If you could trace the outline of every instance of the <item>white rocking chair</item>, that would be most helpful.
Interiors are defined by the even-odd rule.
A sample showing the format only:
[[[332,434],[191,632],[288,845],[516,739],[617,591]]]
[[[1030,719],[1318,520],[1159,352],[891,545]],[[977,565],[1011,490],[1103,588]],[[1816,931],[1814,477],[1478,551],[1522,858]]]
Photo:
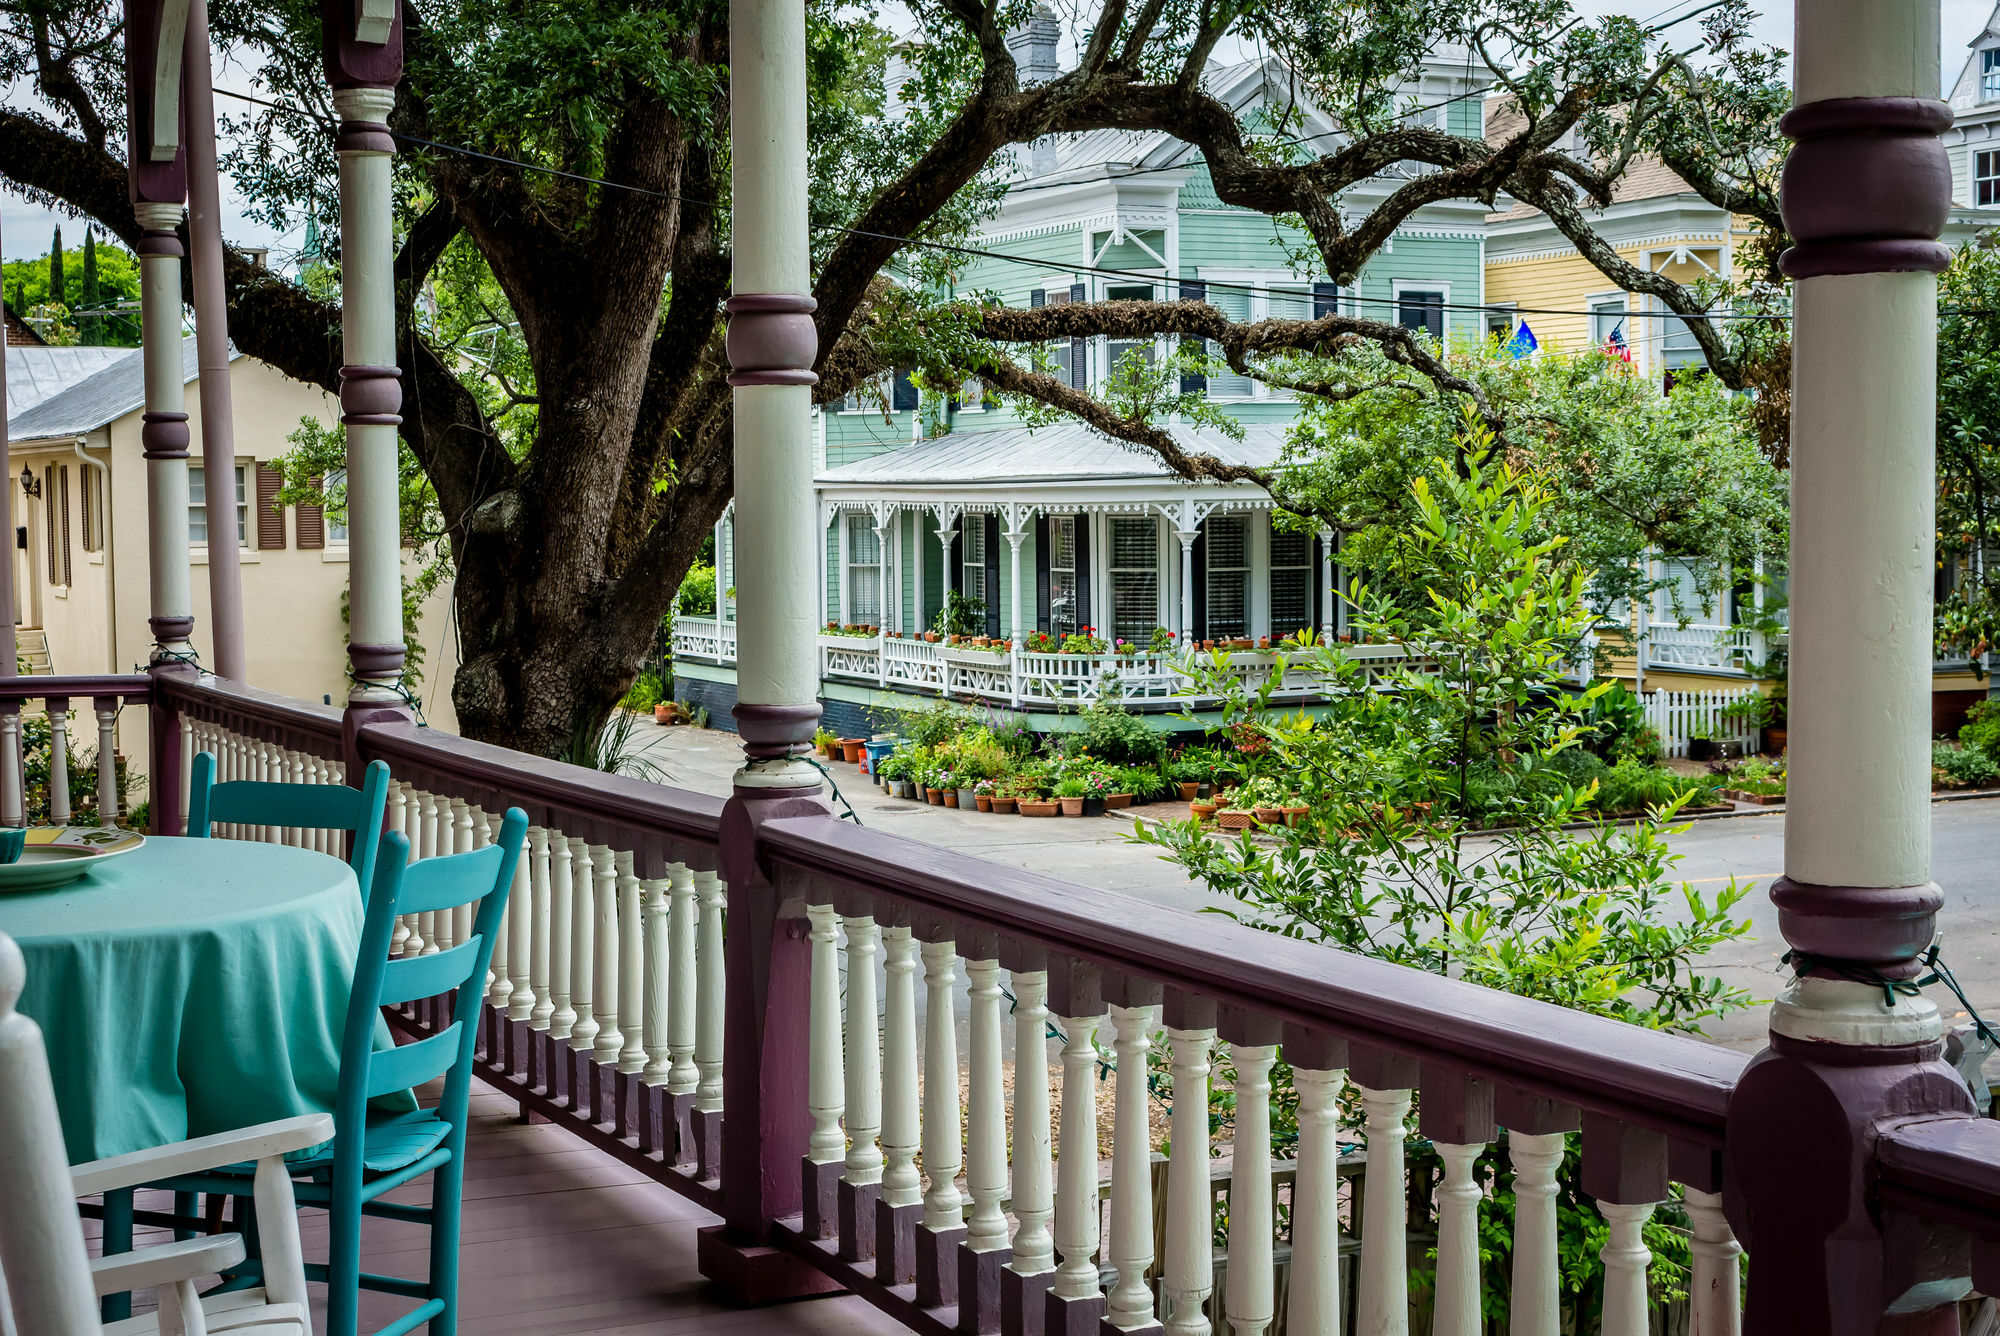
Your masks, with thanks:
[[[312,1336],[293,1188],[282,1159],[287,1153],[322,1143],[335,1135],[332,1116],[323,1113],[284,1120],[69,1167],[39,1025],[14,1009],[25,982],[25,964],[17,944],[0,932],[0,1310],[11,1308],[12,1328],[22,1336]],[[243,1262],[247,1251],[240,1235],[209,1235],[90,1260],[74,1199],[256,1160],[255,1196],[264,1285],[208,1297],[197,1295],[196,1280]],[[97,1299],[103,1295],[156,1288],[159,1311],[110,1324],[100,1323]],[[0,1331],[9,1330],[8,1311],[0,1311]]]

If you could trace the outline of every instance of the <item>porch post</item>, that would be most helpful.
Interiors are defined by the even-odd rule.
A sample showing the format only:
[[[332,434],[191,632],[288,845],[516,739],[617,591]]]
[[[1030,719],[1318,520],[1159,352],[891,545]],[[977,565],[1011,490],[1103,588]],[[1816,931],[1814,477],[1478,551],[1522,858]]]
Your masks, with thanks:
[[[234,488],[235,454],[215,126],[206,0],[190,0],[184,49],[185,125],[187,135],[190,262],[192,271],[205,475],[210,496]],[[232,497],[217,541],[214,500],[209,502],[208,574],[215,673],[225,678],[246,681],[239,547],[229,536],[235,517]]]
[[[1930,880],[1928,764],[1936,310],[1934,276],[1950,259],[1936,239],[1948,215],[1952,172],[1938,137],[1953,118],[1937,95],[1939,47],[1937,0],[1802,0],[1797,11],[1794,106],[1783,127],[1796,144],[1784,168],[1782,204],[1794,245],[1782,265],[1794,280],[1792,453],[1792,643],[1804,671],[1791,684],[1792,741],[1785,872],[1770,891],[1799,976],[1772,1007],[1769,1045],[1747,1069],[1729,1105],[1726,1211],[1753,1264],[1746,1332],[1955,1333],[1953,1301],[1970,1287],[1964,1250],[1872,1202],[1873,1136],[1889,1121],[1973,1115],[1969,1092],[1941,1056],[1941,1022],[1933,1004],[1860,979],[1915,977],[1943,896]]]
[[[831,815],[816,769],[804,759],[821,713],[815,672],[814,497],[811,402],[819,340],[812,317],[806,208],[805,8],[799,0],[737,0],[730,8],[733,193],[736,220],[727,348],[732,369],[737,480],[735,578],[739,596],[736,720],[746,754],[722,818],[722,869],[728,885],[722,1175],[724,1224],[700,1231],[699,1270],[743,1301],[760,1302],[829,1291],[838,1287],[770,1244],[770,1224],[802,1209],[802,1168],[812,1128],[807,1097],[809,921],[796,903],[785,905],[763,872],[756,847],[760,826],[783,816]]]
[[[1022,610],[1023,606],[1021,583],[1021,546],[1028,533],[1028,526],[1034,514],[1034,507],[1024,504],[1008,503],[1004,512],[1007,527],[1002,531],[1010,547],[1010,608],[1009,639],[1017,642],[1024,637]]]
[[[387,15],[343,0],[321,0],[322,22],[331,38],[326,47],[326,66],[334,104],[342,119],[334,144],[340,166],[343,367],[340,372],[342,419],[346,434],[350,596],[348,729],[351,735],[367,717],[409,717],[402,682],[406,649],[402,627],[400,518],[397,457],[402,396],[397,358],[394,304],[391,159],[395,148],[387,123],[402,70],[401,6],[392,4]]]
[[[962,571],[955,571],[951,551],[952,542],[957,532],[959,513],[954,507],[940,511],[940,520],[936,533],[942,548],[941,568],[942,576],[942,593],[946,598],[958,589]]]
[[[1195,576],[1193,558],[1193,547],[1199,535],[1199,521],[1192,501],[1183,501],[1174,533],[1180,544],[1181,561],[1180,570],[1180,647],[1184,651],[1198,643],[1194,619],[1193,585]]]
[[[1322,596],[1322,605],[1319,632],[1324,643],[1331,644],[1337,642],[1336,625],[1338,606],[1338,593],[1334,577],[1335,562],[1334,555],[1335,533],[1331,528],[1322,528],[1319,532],[1322,556],[1319,580]]]

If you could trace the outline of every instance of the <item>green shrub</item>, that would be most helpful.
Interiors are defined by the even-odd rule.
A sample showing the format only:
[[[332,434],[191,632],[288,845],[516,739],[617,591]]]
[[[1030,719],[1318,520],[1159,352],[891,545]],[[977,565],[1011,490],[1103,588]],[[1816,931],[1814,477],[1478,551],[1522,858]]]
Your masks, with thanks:
[[[1947,787],[1960,788],[1980,788],[2000,783],[2000,767],[1991,756],[1979,748],[1945,742],[1934,742],[1932,750],[1932,768],[1935,782]]]
[[[1600,788],[1593,805],[1599,812],[1609,815],[1639,814],[1656,807],[1663,807],[1688,794],[1688,805],[1703,805],[1715,801],[1715,783],[1711,780],[1684,776],[1628,758],[1615,764],[1600,781]]]
[[[1645,707],[1639,697],[1619,682],[1592,703],[1587,715],[1590,742],[1601,754],[1615,758],[1621,747],[1643,730],[1650,731],[1645,720]]]
[[[696,564],[689,569],[676,596],[675,612],[689,616],[713,616],[716,611],[716,569],[711,564]]]
[[[1959,731],[1959,740],[1964,746],[1981,752],[1996,764],[2000,764],[2000,700],[1990,699],[1976,703],[1968,713],[1966,724]]]
[[[1081,729],[1072,736],[1072,745],[1103,761],[1116,765],[1153,764],[1165,756],[1167,737],[1116,701],[1100,699],[1081,712]]]
[[[1618,739],[1607,748],[1606,756],[1615,764],[1630,759],[1649,766],[1664,757],[1664,745],[1657,731],[1650,725],[1642,725],[1636,731]]]
[[[656,674],[645,672],[636,678],[621,702],[622,708],[633,712],[650,713],[662,698],[662,683]]]

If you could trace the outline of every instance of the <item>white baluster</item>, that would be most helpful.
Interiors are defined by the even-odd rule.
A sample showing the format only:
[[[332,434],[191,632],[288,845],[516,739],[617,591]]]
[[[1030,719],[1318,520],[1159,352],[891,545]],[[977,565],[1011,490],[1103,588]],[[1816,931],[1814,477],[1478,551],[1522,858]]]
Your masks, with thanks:
[[[51,824],[60,826],[68,823],[71,815],[69,789],[67,719],[67,710],[50,703],[46,709],[50,732],[50,749],[48,791]]]
[[[1345,1079],[1342,1070],[1315,1070],[1295,1067],[1293,1075],[1298,1098],[1297,1119],[1299,1140],[1291,1210],[1292,1253],[1287,1298],[1287,1324],[1303,1332],[1336,1333],[1340,1330],[1338,1168],[1339,1153],[1337,1097]]]
[[[392,779],[388,788],[385,813],[388,829],[400,832],[405,824],[405,795],[401,783]],[[409,952],[414,929],[414,915],[402,914],[397,916],[391,939],[390,954],[392,958],[401,957]],[[282,757],[288,778],[294,754],[288,752]],[[285,837],[287,844],[295,843],[295,835],[287,830]],[[372,888],[360,887],[364,900]]]
[[[1510,1336],[1559,1336],[1556,1176],[1564,1155],[1565,1139],[1562,1133],[1530,1134],[1510,1132],[1508,1138],[1510,1158],[1515,1172],[1514,1186],[1516,1207],[1510,1301]]]
[[[573,856],[570,840],[556,829],[548,832],[550,849],[550,934],[549,946],[551,1009],[548,1031],[552,1039],[569,1040],[577,1018],[572,993],[572,975],[574,956],[573,935],[575,918],[573,888]]]
[[[697,998],[697,1019],[694,1058],[698,1076],[694,1109],[706,1113],[723,1112],[723,1087],[725,972],[723,917],[726,899],[725,889],[719,877],[713,872],[696,872],[695,877],[699,908],[696,950]]]
[[[1723,1215],[1721,1195],[1683,1187],[1684,1204],[1690,1222],[1692,1262],[1690,1284],[1691,1336],[1738,1336],[1742,1319],[1740,1264],[1742,1250]]]
[[[646,1064],[644,1033],[644,942],[641,924],[643,889],[635,873],[634,854],[621,850],[616,858],[619,920],[619,999],[618,1012],[622,1041],[617,1057],[618,1071],[629,1074],[641,1072]]]
[[[1009,1267],[1024,1277],[1042,1274],[1054,1270],[1052,1139],[1048,1095],[1047,1021],[1048,973],[1039,971],[1013,971],[1012,980],[1015,993],[1014,1177],[1012,1206],[1018,1222]]]
[[[1433,1143],[1443,1163],[1443,1179],[1435,1194],[1438,1212],[1437,1259],[1434,1336],[1479,1336],[1483,1332],[1478,1219],[1478,1209],[1483,1193],[1474,1175],[1476,1162],[1485,1144]]]
[[[513,990],[511,963],[512,955],[510,913],[503,913],[495,926],[487,976],[486,998],[490,1005],[503,1013],[509,1009]],[[501,831],[501,816],[482,811],[477,824],[476,847],[487,847],[497,842]],[[510,892],[510,902],[518,898]]]
[[[922,1148],[926,1186],[922,1224],[935,1233],[956,1229],[963,1225],[963,1203],[955,1181],[960,1168],[963,1130],[960,1111],[954,997],[956,950],[954,941],[925,942],[921,948],[926,988],[922,1114]]]
[[[1368,1168],[1363,1214],[1361,1263],[1357,1289],[1357,1329],[1368,1336],[1399,1336],[1408,1331],[1407,1265],[1405,1186],[1405,1117],[1411,1105],[1411,1093],[1408,1089],[1380,1091],[1358,1087],[1366,1116]]]
[[[285,753],[285,780],[290,783],[301,784],[305,783],[306,763],[302,754],[295,750]],[[286,834],[286,842],[295,847],[306,847],[308,840],[308,832],[290,829]],[[405,802],[413,802],[414,799],[406,797]],[[416,839],[412,838],[413,851]]]
[[[1100,1016],[1072,1016],[1059,1019],[1066,1038],[1062,1051],[1063,1078],[1057,1192],[1054,1235],[1062,1257],[1051,1286],[1055,1294],[1066,1299],[1091,1299],[1101,1294],[1095,1255],[1098,1246],[1099,1200],[1097,1179],[1096,1052],[1094,1040]]]
[[[643,975],[644,991],[643,1044],[646,1061],[642,1070],[644,1083],[650,1086],[666,1084],[671,1068],[668,1040],[668,1016],[670,1008],[669,971],[669,877],[646,880],[643,886]],[[678,871],[681,865],[669,864],[669,871]]]
[[[1211,1325],[1203,1309],[1213,1291],[1213,1236],[1209,1114],[1210,1055],[1216,1032],[1212,1028],[1168,1029],[1171,1048],[1172,1102],[1163,1290],[1168,1301],[1165,1328],[1169,1336],[1210,1336]],[[1292,1311],[1297,1312],[1298,1271],[1294,1268]],[[1302,1138],[1306,1092],[1301,1087]],[[1307,1331],[1337,1332],[1337,1328],[1303,1328]]]
[[[535,825],[528,832],[528,852],[524,862],[528,865],[531,905],[530,986],[533,1002],[528,1019],[531,1029],[542,1032],[549,1029],[554,1006],[551,990],[551,896],[551,863],[548,830]]]
[[[618,873],[615,854],[607,845],[594,845],[593,850],[595,870],[595,963],[592,990],[594,1016],[598,1025],[593,1055],[595,1063],[616,1066],[624,1043],[618,1020],[620,957],[620,917]]]
[[[920,1131],[914,985],[916,946],[909,927],[890,926],[882,930],[886,980],[883,1051],[883,1105],[881,1143],[885,1158],[882,1200],[893,1206],[910,1206],[922,1201],[920,1178],[915,1167]]]
[[[843,1181],[860,1187],[882,1181],[884,1157],[876,1142],[882,1128],[882,1069],[878,1027],[876,959],[880,934],[873,917],[849,916],[842,919],[846,934],[847,984],[844,1043],[845,1117],[848,1140]]]
[[[1233,1047],[1235,1123],[1229,1207],[1227,1284],[1224,1300],[1227,1317],[1235,1336],[1260,1336],[1272,1323],[1275,1312],[1275,1281],[1273,1263],[1274,1210],[1271,1161],[1269,1103],[1270,1075],[1277,1051],[1274,1045]],[[1364,1325],[1358,1331],[1372,1332]]]
[[[676,1095],[694,1094],[699,1076],[693,1055],[696,1047],[698,1002],[696,952],[698,901],[693,868],[677,864],[671,869],[669,899],[669,989],[668,1042],[670,1061],[667,1092]]]
[[[421,857],[427,859],[448,851],[441,843],[441,836],[447,846],[449,840],[448,809],[436,795],[426,792],[422,794]],[[422,920],[422,934],[425,940],[424,955],[442,951],[447,944],[441,937],[450,935],[450,911],[425,911]]]
[[[422,830],[422,796],[419,790],[405,786],[403,792],[402,820],[405,837],[408,843],[407,862],[413,864],[420,856]],[[405,954],[410,956],[421,955],[428,947],[423,934],[425,916],[421,914],[408,915],[410,935],[405,945]],[[298,762],[298,755],[293,753],[293,762]]]
[[[0,715],[0,824],[18,828],[26,824],[23,802],[23,763],[19,706],[11,701]]]
[[[117,771],[115,734],[119,708],[114,701],[107,709],[101,702],[95,710],[98,724],[98,749],[97,753],[98,805],[100,820],[105,827],[121,825],[120,799]]]
[[[846,1140],[841,1123],[844,1107],[840,988],[836,922],[838,915],[831,904],[808,905],[810,956],[808,1035],[808,1107],[813,1121],[806,1156],[813,1164],[831,1164],[845,1160]]]
[[[1116,1059],[1116,1100],[1114,1117],[1110,1233],[1106,1251],[1118,1274],[1107,1304],[1107,1321],[1114,1327],[1128,1330],[1154,1324],[1154,1302],[1145,1277],[1153,1262],[1153,1246],[1147,1068],[1151,1045],[1147,1032],[1152,1020],[1151,1006],[1114,1006],[1110,1008]]]
[[[968,1222],[967,1246],[975,1253],[1007,1248],[1008,1230],[1002,1207],[1008,1181],[1003,1057],[1001,1051],[1003,1028],[999,963],[996,959],[968,960],[966,967],[969,984],[969,1072],[965,1177],[972,1207]]]
[[[536,1004],[536,994],[532,985],[533,893],[531,882],[531,859],[524,839],[522,848],[517,854],[516,868],[507,906],[504,939],[507,946],[508,974],[511,990],[506,1002],[508,1020],[529,1020]]]
[[[570,842],[572,858],[572,920],[570,989],[575,1018],[569,1033],[570,1046],[574,1051],[593,1052],[599,1028],[594,1012],[596,954],[594,949],[596,880],[589,844],[581,838],[571,837]]]
[[[1654,1204],[1618,1204],[1599,1201],[1598,1208],[1610,1227],[1609,1237],[1599,1253],[1605,1271],[1602,1336],[1649,1336],[1648,1274],[1652,1252],[1643,1237],[1643,1227],[1653,1212]]]
[[[184,830],[188,812],[188,804],[192,790],[192,767],[197,748],[192,745],[192,723],[186,715],[181,715],[181,728],[182,742],[178,790],[181,810],[178,815]]]
[[[454,800],[455,828],[454,853],[465,853],[486,845],[486,819],[483,810],[477,806],[461,800]],[[474,907],[471,902],[457,907],[453,911],[454,942],[468,942],[473,935]],[[490,990],[493,974],[490,955],[485,984]]]

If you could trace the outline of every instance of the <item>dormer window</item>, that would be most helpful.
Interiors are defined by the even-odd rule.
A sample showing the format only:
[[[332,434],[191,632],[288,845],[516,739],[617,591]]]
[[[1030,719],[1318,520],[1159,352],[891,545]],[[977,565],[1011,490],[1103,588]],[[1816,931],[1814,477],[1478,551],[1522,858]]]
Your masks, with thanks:
[[[2000,151],[1979,151],[1974,153],[1974,201],[1977,206],[1986,207],[2000,205]]]
[[[1980,86],[1979,97],[1981,102],[2000,101],[2000,47],[1984,49],[1980,53]]]

